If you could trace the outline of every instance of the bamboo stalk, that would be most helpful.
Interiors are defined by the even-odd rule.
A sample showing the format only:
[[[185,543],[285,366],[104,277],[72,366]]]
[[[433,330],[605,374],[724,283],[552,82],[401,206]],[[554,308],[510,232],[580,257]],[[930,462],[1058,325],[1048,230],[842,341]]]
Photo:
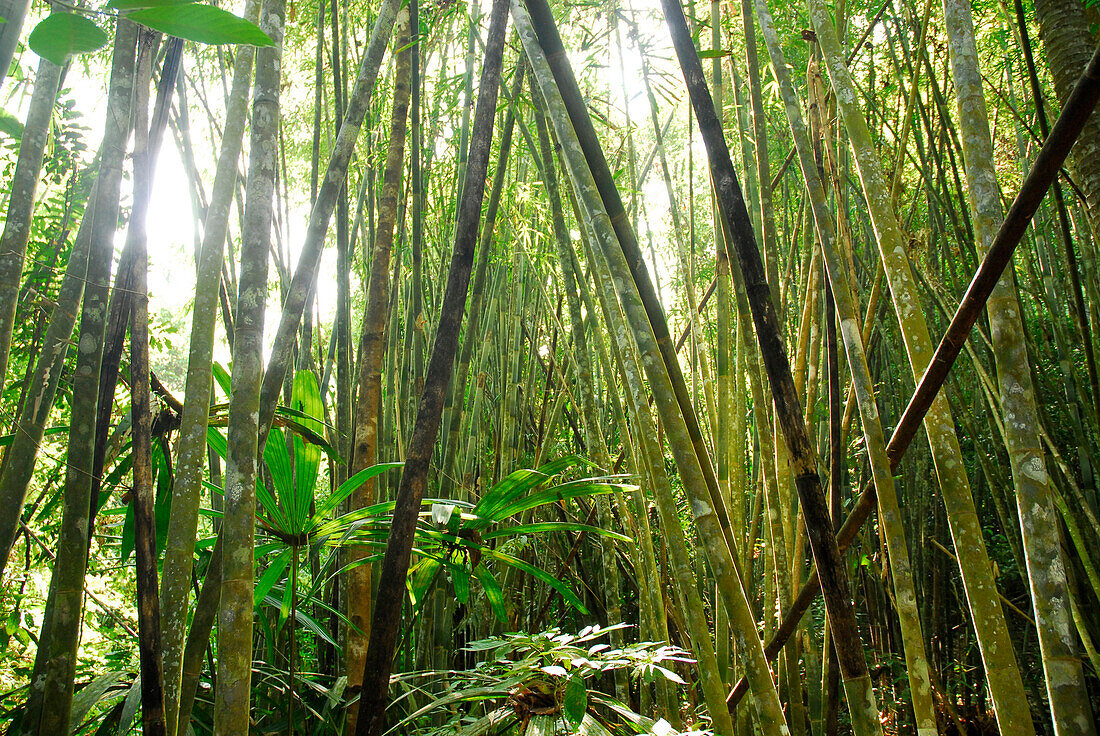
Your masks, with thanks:
[[[359,710],[370,717],[358,719],[355,736],[380,736],[386,723],[385,706],[388,701],[389,676],[405,597],[405,584],[418,512],[427,481],[427,473],[439,432],[443,402],[451,376],[471,273],[491,143],[507,21],[507,3],[503,0],[494,0],[476,110],[470,160],[456,224],[453,254],[437,330],[416,420],[408,448],[378,585],[378,594],[364,668]]]
[[[935,354],[896,427],[887,446],[892,472],[896,469],[916,434],[933,398],[937,395],[970,329],[976,321],[987,298],[1025,232],[1045,193],[1053,181],[1088,116],[1100,98],[1100,49],[1098,49],[1074,90],[1015,199],[990,248],[978,269]],[[793,602],[791,610],[764,649],[768,657],[774,657],[797,627],[799,620],[817,594],[819,582],[814,571]],[[848,547],[876,504],[876,494],[873,484],[867,483],[836,537],[842,550]],[[738,682],[727,698],[727,703],[733,708],[747,692],[749,686],[743,680]]]

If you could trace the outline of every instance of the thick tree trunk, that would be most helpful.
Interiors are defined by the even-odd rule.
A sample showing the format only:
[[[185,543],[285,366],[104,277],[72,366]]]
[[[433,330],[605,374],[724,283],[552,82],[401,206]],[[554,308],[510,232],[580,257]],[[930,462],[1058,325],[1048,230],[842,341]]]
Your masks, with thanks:
[[[1084,3],[1080,0],[1034,0],[1035,11],[1048,64],[1054,83],[1059,102],[1064,105],[1093,54],[1100,39],[1092,34]],[[1093,113],[1081,134],[1071,156],[1071,171],[1078,186],[1085,195],[1087,211],[1094,238],[1100,242],[1100,114]]]

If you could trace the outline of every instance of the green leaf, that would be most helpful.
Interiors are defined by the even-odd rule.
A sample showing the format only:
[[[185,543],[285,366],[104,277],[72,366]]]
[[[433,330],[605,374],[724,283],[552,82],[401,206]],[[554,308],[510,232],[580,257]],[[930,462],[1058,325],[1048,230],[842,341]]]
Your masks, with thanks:
[[[321,458],[321,449],[313,443],[308,443],[297,433],[292,434],[293,453],[294,481],[295,493],[287,513],[295,529],[304,530],[309,513],[310,503],[313,499]],[[320,418],[323,414],[323,407],[315,375],[310,371],[302,370],[295,374],[292,393],[291,407],[303,414],[303,423],[319,436],[323,436],[324,426]]]
[[[258,607],[266,598],[275,584],[280,581],[290,562],[291,549],[284,549],[271,563],[263,573],[254,588],[254,607]]]
[[[76,732],[86,716],[95,704],[99,702],[108,692],[120,684],[127,673],[123,671],[111,671],[98,676],[91,682],[83,687],[74,695],[72,703],[70,725],[70,732]]]
[[[527,469],[523,469],[512,472],[489,490],[474,507],[474,514],[494,520],[500,518],[495,513],[496,509],[511,502],[520,496],[536,487],[543,482],[549,479],[549,475],[538,471]]]
[[[507,623],[507,615],[502,590],[498,582],[489,570],[480,564],[473,572],[481,584],[491,608],[499,621]]]
[[[372,465],[349,478],[343,483],[322,503],[317,506],[315,518],[322,518],[333,510],[355,490],[368,480],[388,470],[401,467],[404,463],[398,462]]]
[[[439,560],[432,558],[426,558],[416,565],[408,580],[408,585],[411,602],[414,607],[421,603],[435,579],[441,564]]]
[[[13,115],[5,110],[0,109],[0,132],[4,133],[17,141],[21,140],[24,128],[23,124]]]
[[[584,717],[587,707],[587,689],[584,678],[579,673],[575,673],[569,680],[564,693],[563,710],[566,720],[575,728],[580,724]]]
[[[285,436],[280,428],[271,428],[263,453],[263,460],[269,472],[274,492],[273,497],[262,478],[257,477],[257,498],[267,521],[283,533],[293,535],[299,534],[302,530],[292,526],[292,522],[287,512],[288,507],[292,504],[291,497],[293,485],[293,473]]]
[[[466,567],[457,565],[449,567],[451,574],[454,589],[455,597],[458,603],[463,604],[467,602],[469,594],[469,572]]]
[[[702,59],[711,59],[724,57],[730,55],[730,52],[720,49],[709,49],[698,51],[698,56]]]
[[[517,536],[521,534],[557,531],[582,531],[599,535],[625,542],[632,542],[632,539],[620,533],[602,528],[580,523],[551,521],[517,525],[495,529],[482,535],[482,539],[486,540],[496,537],[506,537]]]
[[[35,26],[28,39],[30,48],[40,56],[59,66],[64,65],[70,55],[95,51],[106,44],[108,40],[107,36],[94,22],[83,16],[65,12],[53,13]]]
[[[126,11],[142,9],[175,6],[195,3],[198,0],[111,0],[107,4],[106,8],[122,11]]]
[[[212,366],[212,371],[215,382],[217,383],[223,394],[227,397],[231,394],[231,375],[228,369],[219,363],[215,362]]]
[[[592,496],[611,493],[617,489],[624,490],[632,490],[632,486],[588,480],[580,480],[537,491],[525,497],[515,499],[494,509],[491,514],[491,521],[501,521],[530,509],[551,503],[572,498]]]
[[[262,47],[275,45],[273,40],[254,24],[225,11],[208,5],[186,4],[148,8],[127,13],[129,19],[166,34],[192,41],[209,44],[247,44]]]

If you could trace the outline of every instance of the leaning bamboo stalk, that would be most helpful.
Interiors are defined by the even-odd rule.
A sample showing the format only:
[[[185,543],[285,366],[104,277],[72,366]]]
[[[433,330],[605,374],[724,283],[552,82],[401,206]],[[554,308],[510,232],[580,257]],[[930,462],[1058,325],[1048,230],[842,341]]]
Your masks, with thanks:
[[[10,182],[3,231],[0,237],[0,388],[5,383],[11,340],[14,327],[27,246],[30,238],[36,191],[50,129],[53,108],[57,97],[62,68],[42,57],[39,65],[24,127],[14,173]]]
[[[517,0],[512,7],[512,14],[553,125],[563,163],[571,179],[583,217],[584,226],[589,229],[602,252],[626,316],[627,324],[615,339],[636,345],[688,496],[699,534],[723,595],[748,672],[753,676],[758,715],[765,728],[776,733],[788,733],[778,695],[762,653],[747,599],[715,508],[716,502],[701,469],[699,456],[688,430],[651,323],[592,172],[592,163],[575,132],[576,117],[572,118],[563,98],[562,81],[551,69],[544,45],[550,37],[557,55],[558,73],[568,78],[569,94],[580,97],[561,48],[552,16],[544,4],[531,0],[525,9]],[[620,203],[617,209],[620,227],[630,228]],[[537,10],[538,23],[533,22],[530,10]],[[585,110],[582,118],[592,127]],[[667,339],[667,324],[661,321]],[[536,36],[536,26],[543,37]]]
[[[897,424],[887,448],[892,470],[896,470],[917,432],[933,398],[937,395],[969,332],[977,320],[986,301],[1052,183],[1059,174],[1061,166],[1100,98],[1100,49],[1098,49],[1076,85],[1000,227],[923,376]],[[792,604],[792,609],[765,648],[769,656],[774,656],[796,629],[799,621],[817,594],[819,582],[815,570]],[[875,506],[876,494],[873,484],[868,484],[862,491],[836,538],[843,550],[848,547]],[[748,692],[748,684],[742,679],[726,699],[732,708]]]
[[[543,109],[544,105],[536,85],[532,85],[532,95],[536,101],[536,123],[540,147],[541,172],[551,205],[552,228],[561,272],[564,280],[573,340],[573,362],[587,444],[598,466],[608,467],[610,459],[606,440],[597,414],[588,338],[582,316],[580,297],[577,284],[584,276],[574,270],[572,249],[564,220],[549,135]],[[608,623],[618,622],[621,617],[620,579],[612,539],[594,540],[599,550],[604,586],[603,594]],[[600,525],[610,529],[612,524],[609,501],[605,495],[595,499]],[[628,694],[626,677],[615,676],[616,696],[622,701]],[[612,646],[622,648],[623,639],[621,630],[614,630],[611,636]]]
[[[148,78],[159,34],[144,32],[142,40],[148,46],[144,54],[139,52],[137,75],[138,85],[134,98],[135,160],[134,193],[127,239],[134,252],[133,298],[130,313],[130,377],[132,440],[132,478],[131,503],[134,522],[134,545],[141,684],[142,727],[143,736],[161,736],[166,733],[162,670],[161,627],[157,572],[156,522],[154,516],[155,493],[152,460],[152,424],[149,354],[148,240],[146,226],[149,203],[152,196],[157,156],[167,119],[182,50],[182,39],[174,38],[167,40],[153,119],[146,126]]]
[[[264,436],[272,420],[285,375],[292,363],[300,322],[310,294],[315,284],[329,223],[341,191],[349,164],[376,85],[383,56],[390,39],[400,0],[384,0],[377,12],[375,23],[354,85],[348,97],[346,110],[314,205],[311,209],[301,253],[283,303],[282,313],[270,354],[269,364],[262,382],[259,425]]]
[[[705,610],[688,551],[689,544],[678,516],[677,505],[665,464],[662,450],[653,431],[654,421],[644,390],[646,373],[616,297],[616,289],[605,259],[596,253],[595,233],[578,208],[578,221],[585,232],[586,255],[595,279],[595,290],[625,390],[626,405],[637,442],[639,464],[655,494],[672,580],[682,602],[680,608],[692,650],[697,660],[701,689],[711,714],[722,714],[714,719],[715,728],[720,734],[732,733],[732,722],[721,706],[721,695],[714,691],[722,686],[717,657],[705,615]],[[662,585],[653,580],[650,591],[655,611],[661,612],[662,619],[657,624],[668,636],[664,602],[660,599]],[[639,514],[646,517],[645,504],[639,504]],[[651,563],[656,575],[656,560]],[[652,540],[648,547],[652,555]]]
[[[729,520],[695,409],[672,341],[660,296],[646,270],[645,261],[636,233],[630,223],[615,182],[567,59],[565,51],[546,0],[532,0],[528,6],[540,44],[546,49],[546,56],[581,149],[589,164],[589,171],[624,254],[631,280],[635,282],[641,305],[651,329],[692,449],[698,460],[692,465],[698,468],[710,498],[708,505],[716,515],[723,538],[730,549],[737,548],[732,538]]]
[[[1085,689],[1082,662],[1078,658],[1071,615],[1064,603],[1068,594],[1055,508],[1037,424],[1039,414],[1024,335],[1021,308],[1011,276],[997,280],[987,305],[997,369],[1005,440],[1015,487],[1021,530],[1052,720],[1056,734],[1096,734],[1095,724]],[[954,0],[944,0],[944,13],[960,115],[958,123],[963,150],[975,235],[979,252],[986,249],[994,237],[996,224],[1002,216],[993,152],[970,5]]]
[[[495,172],[486,213],[486,225],[481,233],[469,307],[469,324],[479,325],[484,300],[485,282],[492,248],[495,225],[509,160],[515,123],[515,109],[510,106],[504,123]],[[466,392],[469,381],[469,368],[475,346],[479,341],[469,336],[464,340],[457,367],[453,390],[448,393],[448,404],[445,408],[445,422],[448,428],[443,447],[443,467],[441,481],[441,492],[446,498],[454,484],[454,471],[458,457],[459,435],[462,421],[465,414]],[[520,91],[525,67],[521,64],[517,66],[510,99],[515,99]]]
[[[855,734],[881,733],[881,725],[861,644],[846,576],[816,466],[816,460],[808,437],[785,348],[782,343],[775,305],[772,301],[760,254],[713,103],[678,0],[664,0],[662,4],[710,162],[714,185],[749,300],[761,355],[771,385],[777,423],[781,426],[813,553],[821,575],[829,619],[835,633],[835,642]]]
[[[959,567],[997,718],[1003,732],[1025,734],[1034,732],[1023,686],[997,593],[952,417],[945,396],[932,401],[925,424],[951,531],[960,560]],[[846,66],[835,26],[820,0],[808,0],[807,4],[853,150],[874,232],[890,286],[901,333],[914,375],[921,373],[932,356],[932,344],[905,248],[907,241],[889,199],[889,192],[862,108],[857,102],[854,83]]]
[[[778,83],[806,185],[831,288],[830,294],[840,321],[840,332],[851,371],[853,388],[860,410],[865,442],[879,501],[879,517],[887,543],[907,672],[918,731],[923,736],[936,733],[936,722],[929,680],[929,672],[908,549],[905,528],[897,498],[872,378],[867,362],[857,309],[849,284],[846,265],[836,246],[833,219],[808,134],[769,10],[763,0],[757,0],[756,11]],[[836,420],[836,429],[839,436],[839,419],[831,404],[830,417]],[[835,435],[830,443],[834,454],[840,441]],[[836,384],[830,373],[830,387]],[[834,456],[834,464],[842,460]],[[840,490],[834,486],[834,495]]]

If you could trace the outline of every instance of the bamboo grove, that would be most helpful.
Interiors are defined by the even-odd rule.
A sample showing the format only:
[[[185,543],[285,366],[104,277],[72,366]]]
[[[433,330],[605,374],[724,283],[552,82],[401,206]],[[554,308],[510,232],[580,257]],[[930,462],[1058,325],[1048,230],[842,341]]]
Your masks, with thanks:
[[[0,132],[4,216],[0,248],[0,729],[20,734],[649,734],[1006,734],[1096,735],[1100,700],[1100,113],[1100,4],[1081,0],[807,0],[789,5],[768,0],[246,0],[221,7],[177,0],[46,3],[0,0]]]

